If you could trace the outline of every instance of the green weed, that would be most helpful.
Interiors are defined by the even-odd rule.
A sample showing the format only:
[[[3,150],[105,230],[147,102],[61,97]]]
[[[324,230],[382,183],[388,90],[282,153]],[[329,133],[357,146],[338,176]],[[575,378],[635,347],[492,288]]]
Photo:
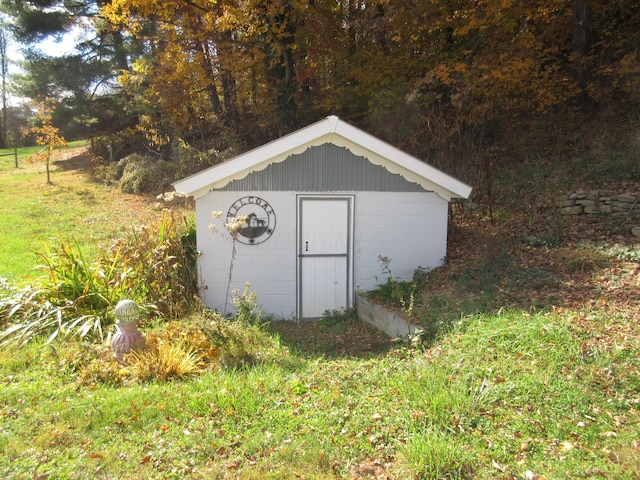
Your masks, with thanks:
[[[522,242],[525,246],[537,248],[538,247],[554,247],[558,246],[560,242],[556,235],[550,234],[529,234],[522,237]]]
[[[250,284],[248,281],[245,285],[244,289],[241,293],[236,287],[232,290],[233,296],[232,303],[236,308],[235,318],[240,321],[250,324],[256,324],[262,321],[262,314],[258,307],[257,300],[257,292],[249,292]]]
[[[371,298],[375,298],[380,301],[387,304],[400,309],[404,315],[413,319],[417,303],[416,291],[424,284],[425,279],[429,271],[419,266],[414,273],[412,281],[402,281],[393,277],[390,266],[391,262],[391,258],[379,255],[378,258],[384,276],[386,280],[378,285],[375,289],[366,294]]]
[[[632,262],[640,262],[640,245],[630,246],[615,244],[611,245],[598,245],[594,247],[596,251],[606,258]]]

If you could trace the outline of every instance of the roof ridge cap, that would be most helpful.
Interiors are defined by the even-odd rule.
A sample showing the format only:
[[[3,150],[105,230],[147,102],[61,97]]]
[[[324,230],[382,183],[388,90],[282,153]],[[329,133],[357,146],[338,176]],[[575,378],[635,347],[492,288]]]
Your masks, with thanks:
[[[332,115],[327,117],[327,120],[329,124],[329,132],[331,133],[335,133],[337,128],[338,122],[340,121],[339,117],[335,116],[336,115]]]

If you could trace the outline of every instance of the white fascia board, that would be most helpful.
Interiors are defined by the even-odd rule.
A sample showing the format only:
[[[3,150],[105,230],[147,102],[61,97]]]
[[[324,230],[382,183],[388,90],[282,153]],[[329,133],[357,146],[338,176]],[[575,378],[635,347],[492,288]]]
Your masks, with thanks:
[[[251,172],[262,170],[271,164],[283,161],[291,155],[301,153],[311,146],[319,145],[327,142],[326,136],[331,133],[331,124],[332,116],[328,118],[268,143],[231,159],[173,183],[174,189],[178,192],[188,196],[200,197],[213,188],[221,188],[233,180],[243,178]]]
[[[347,123],[339,121],[335,130],[335,134],[345,139],[351,146],[346,144],[342,145],[357,155],[364,156],[374,163],[384,167],[392,173],[399,174],[409,181],[416,182],[427,190],[433,190],[448,201],[452,198],[468,198],[472,190],[471,187],[424,162],[361,130]],[[331,140],[336,143],[335,139]]]

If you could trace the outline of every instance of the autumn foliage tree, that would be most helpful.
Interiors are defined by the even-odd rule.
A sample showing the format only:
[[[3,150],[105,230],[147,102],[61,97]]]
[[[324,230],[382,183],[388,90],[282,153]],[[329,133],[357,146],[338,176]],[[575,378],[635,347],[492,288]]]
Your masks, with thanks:
[[[268,135],[281,134],[329,111],[369,121],[381,110],[392,110],[407,97],[432,107],[435,113],[455,113],[457,125],[479,124],[520,111],[539,112],[576,98],[579,93],[593,89],[592,79],[606,71],[616,77],[632,73],[635,56],[633,41],[637,39],[638,7],[629,0],[592,3],[578,0],[572,4],[562,0],[503,0],[499,2],[388,0],[243,0],[208,0],[164,2],[159,0],[115,0],[105,5],[101,13],[125,33],[142,39],[146,53],[123,77],[123,84],[143,98],[142,102],[166,122],[165,113],[170,115],[174,134],[189,128],[196,132],[212,118],[239,131],[241,118]]]
[[[111,71],[119,71],[119,87],[110,86],[109,94],[119,96],[122,117],[144,135],[146,149],[168,159],[176,158],[175,145],[188,145],[203,152],[251,148],[330,114],[336,114],[411,153],[463,178],[475,169],[491,166],[491,148],[502,141],[514,125],[535,125],[539,118],[571,118],[579,113],[623,105],[632,122],[640,99],[640,60],[640,5],[634,0],[530,0],[504,0],[488,2],[473,0],[236,0],[105,0],[90,2],[97,13],[91,19],[101,39],[118,46],[110,51]]]
[[[52,124],[53,107],[51,106],[51,102],[43,101],[35,104],[37,124],[29,129],[31,133],[35,134],[37,143],[44,146],[44,149],[34,156],[32,160],[38,161],[42,161],[46,163],[46,170],[47,184],[52,184],[50,174],[50,165],[53,151],[57,148],[66,146],[66,141],[59,135],[59,129]]]
[[[121,77],[122,86],[135,98],[140,111],[141,128],[148,133],[150,142],[157,148],[162,148],[177,137],[185,137],[207,146],[212,134],[226,128],[237,133],[248,133],[252,129],[244,130],[247,120],[255,127],[255,119],[260,117],[266,130],[274,126],[282,133],[295,127],[298,89],[293,51],[296,46],[296,31],[302,21],[301,2],[292,0],[233,2],[203,0],[198,2],[182,1],[178,2],[121,0],[104,7],[102,14],[129,35],[137,37],[145,46],[145,52]],[[264,140],[254,133],[257,142]]]

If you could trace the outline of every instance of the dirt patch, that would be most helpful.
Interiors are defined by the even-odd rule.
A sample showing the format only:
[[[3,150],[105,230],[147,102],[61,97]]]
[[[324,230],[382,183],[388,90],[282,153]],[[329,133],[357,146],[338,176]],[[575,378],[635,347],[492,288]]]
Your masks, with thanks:
[[[107,221],[122,225],[122,227],[127,228],[155,222],[162,216],[163,205],[159,204],[154,197],[142,195],[124,193],[112,185],[106,185],[93,178],[92,174],[94,166],[92,158],[87,146],[66,149],[57,152],[54,158],[52,179],[54,183],[59,184],[65,183],[71,185],[80,181],[89,183],[95,186],[97,190],[96,197],[96,202],[103,202],[110,207]]]
[[[75,147],[57,151],[54,155],[53,166],[55,171],[76,171],[79,173],[90,174],[92,162],[88,147]]]
[[[332,318],[299,322],[291,321],[277,321],[269,324],[269,329],[279,335],[282,342],[301,355],[311,357],[347,357],[368,358],[387,351],[395,344],[390,338],[373,327],[359,320],[354,316],[347,316],[336,319]]]

